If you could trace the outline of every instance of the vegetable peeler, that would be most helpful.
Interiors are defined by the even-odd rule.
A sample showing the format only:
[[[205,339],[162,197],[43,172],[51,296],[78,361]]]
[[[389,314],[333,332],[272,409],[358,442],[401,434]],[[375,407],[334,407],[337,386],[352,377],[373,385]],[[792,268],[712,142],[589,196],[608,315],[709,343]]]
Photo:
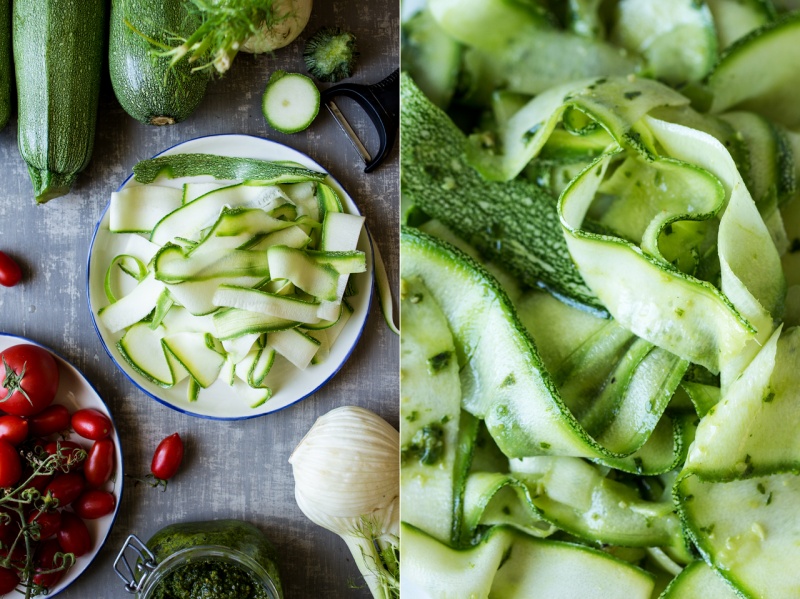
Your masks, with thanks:
[[[399,68],[378,83],[368,85],[345,83],[333,86],[321,92],[321,100],[328,109],[342,130],[365,162],[364,173],[369,173],[379,166],[386,157],[394,144],[399,126]],[[349,97],[358,103],[370,118],[379,135],[379,149],[375,157],[371,156],[334,101],[337,96]]]

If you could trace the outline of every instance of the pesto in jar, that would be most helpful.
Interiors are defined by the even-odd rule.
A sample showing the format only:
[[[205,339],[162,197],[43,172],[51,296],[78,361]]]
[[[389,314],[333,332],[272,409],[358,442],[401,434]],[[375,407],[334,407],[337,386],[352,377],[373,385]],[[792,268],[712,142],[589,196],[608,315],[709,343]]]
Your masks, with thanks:
[[[244,569],[221,560],[206,559],[188,563],[175,569],[165,576],[155,588],[152,594],[153,599],[272,599],[259,583]]]
[[[283,597],[279,576],[276,551],[264,534],[253,524],[236,520],[219,520],[217,521],[184,523],[169,525],[158,532],[146,543],[159,564],[164,562],[179,552],[183,552],[187,555],[154,580],[152,589],[146,594],[147,599],[279,599]],[[240,553],[257,563],[253,566],[262,568],[274,585],[278,594],[276,598],[259,581],[259,577],[243,563]],[[203,548],[211,548],[219,552],[220,556],[209,556],[202,553]],[[195,554],[195,549],[201,553]]]

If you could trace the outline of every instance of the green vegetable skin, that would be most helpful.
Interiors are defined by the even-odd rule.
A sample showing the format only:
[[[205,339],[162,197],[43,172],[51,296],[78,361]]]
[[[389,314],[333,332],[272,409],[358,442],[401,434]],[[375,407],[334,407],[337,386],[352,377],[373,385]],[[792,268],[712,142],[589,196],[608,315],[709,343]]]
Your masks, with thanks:
[[[142,123],[154,125],[168,125],[183,121],[195,110],[203,98],[209,76],[205,73],[192,73],[193,66],[186,60],[171,66],[169,57],[154,57],[155,46],[149,41],[165,44],[170,41],[164,32],[168,31],[177,36],[188,36],[200,25],[200,18],[196,15],[189,15],[184,0],[112,0],[111,6],[109,50],[109,70],[114,91],[118,100],[127,113]]]
[[[625,43],[638,76],[619,77],[601,65],[587,80],[568,67],[577,51],[559,61],[565,85],[519,55],[518,65],[502,62],[528,39],[492,20],[528,8],[495,0],[475,2],[428,1],[429,14],[456,46],[437,55],[448,43],[416,36],[411,70],[435,96],[429,102],[406,74],[402,87],[402,187],[410,228],[401,233],[402,282],[428,288],[422,301],[436,303],[449,330],[437,337],[443,346],[451,334],[459,371],[452,392],[462,398],[457,437],[432,434],[437,400],[439,347],[431,340],[432,321],[404,302],[401,407],[404,434],[403,491],[416,500],[402,506],[405,537],[420,553],[404,547],[402,573],[432,596],[527,597],[524,581],[535,566],[544,570],[535,581],[537,596],[612,597],[601,586],[609,576],[590,575],[576,595],[568,590],[587,569],[571,561],[586,544],[603,543],[607,552],[652,573],[654,585],[626,589],[628,597],[791,597],[800,593],[798,534],[794,521],[800,496],[797,377],[800,336],[797,286],[787,294],[779,257],[800,238],[796,216],[799,142],[795,133],[798,60],[789,51],[800,39],[799,12],[777,20],[767,4],[717,1],[706,3],[620,2],[616,13],[603,13],[599,2],[574,0],[555,20],[538,10],[512,20],[515,26],[541,31],[533,57],[558,51],[576,33],[603,44]],[[522,564],[517,543],[509,555],[500,540],[509,527],[525,533],[524,544],[553,551],[552,539],[576,542],[550,571],[539,561]],[[646,49],[635,42],[658,22],[659,42]],[[645,75],[672,82],[694,81],[679,94]],[[627,425],[648,439],[635,454],[632,449]],[[482,55],[498,68],[486,78],[475,62]],[[568,262],[573,260],[586,291],[570,282]],[[606,308],[615,320],[602,320],[586,308]],[[570,252],[560,252],[554,220]],[[533,374],[548,382],[547,389],[531,384]],[[619,453],[594,457],[587,448]],[[620,577],[624,569],[604,563]],[[434,522],[454,522],[452,531]]]
[[[11,19],[11,0],[0,0],[0,130],[2,130],[8,122],[11,114],[12,94],[11,84],[12,64]]]
[[[18,0],[13,3],[13,42],[19,113],[19,150],[28,166],[37,203],[43,203],[68,193],[77,176],[88,164],[91,158],[94,141],[105,29],[105,0]]]

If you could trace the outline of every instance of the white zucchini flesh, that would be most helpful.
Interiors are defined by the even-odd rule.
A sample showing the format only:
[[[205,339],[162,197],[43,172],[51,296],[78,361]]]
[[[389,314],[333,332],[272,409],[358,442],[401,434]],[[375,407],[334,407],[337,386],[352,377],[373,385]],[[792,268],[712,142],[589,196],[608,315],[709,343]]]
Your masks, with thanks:
[[[703,561],[695,561],[686,566],[669,585],[658,599],[684,599],[691,598],[714,599],[736,599],[740,597],[725,580]]]
[[[293,73],[276,72],[271,78],[265,90],[262,101],[262,112],[268,124],[275,130],[289,134],[304,130],[311,124],[318,114],[320,105],[320,93],[313,81],[304,75]]]
[[[252,289],[224,285],[220,285],[211,300],[215,306],[236,308],[253,312],[258,312],[284,319],[304,323],[315,324],[320,321],[316,314],[319,306],[319,302],[309,302],[292,297],[273,294]]]
[[[583,546],[534,538],[500,527],[493,528],[477,545],[465,550],[453,549],[437,541],[416,528],[404,523],[400,526],[404,549],[401,554],[401,586],[415,597],[430,599],[452,599],[501,597],[505,599],[523,599],[533,596],[553,599],[649,599],[654,587],[653,579],[648,573],[600,551]]]
[[[272,246],[267,251],[270,275],[274,278],[288,279],[297,287],[321,300],[336,301],[338,297],[338,290],[339,272],[334,268],[324,263],[319,262],[302,250],[296,250],[283,246]]]
[[[138,372],[153,383],[163,387],[169,387],[174,384],[175,378],[173,371],[163,349],[162,342],[165,332],[164,327],[159,327],[154,330],[149,327],[147,323],[139,322],[130,327],[117,344],[121,354],[132,366]]]
[[[268,234],[248,249],[253,250],[259,250],[266,249],[272,246],[276,246],[280,245],[296,249],[303,249],[310,243],[311,239],[300,227],[296,225]]]
[[[112,192],[109,207],[109,229],[113,232],[150,232],[157,223],[168,214],[181,206],[183,201],[183,191],[177,188],[151,185],[129,186],[119,192]]]
[[[213,191],[215,191],[223,187],[227,187],[238,184],[234,181],[224,182],[216,181],[214,182],[191,182],[183,184],[183,189],[182,204],[187,204]]]
[[[242,361],[249,353],[260,337],[260,333],[251,333],[253,334],[243,335],[237,338],[222,340],[222,345],[226,352],[228,361],[235,365]]]
[[[189,373],[194,380],[203,388],[210,386],[218,377],[225,360],[223,355],[209,347],[207,334],[183,332],[165,336],[162,341],[164,346]]]
[[[403,298],[402,303],[404,333],[400,340],[400,377],[403,382],[400,400],[401,422],[401,447],[407,446],[416,434],[423,435],[425,426],[440,428],[445,449],[441,459],[428,465],[421,460],[404,461],[401,471],[401,494],[403,502],[403,520],[423,530],[442,542],[449,543],[451,539],[455,509],[455,464],[461,404],[461,386],[453,337],[441,308],[422,282],[417,278],[402,281]]]
[[[134,289],[133,291],[101,310],[98,315],[104,326],[114,334],[144,319],[154,308],[165,288],[163,283],[155,279],[152,273],[146,276]]]
[[[267,337],[267,343],[272,347],[281,355],[298,368],[302,370],[308,367],[312,359],[319,349],[320,342],[294,328],[288,330],[269,333]]]
[[[291,201],[277,186],[264,186],[240,184],[214,190],[172,212],[156,224],[152,231],[151,242],[162,245],[178,237],[196,239],[199,232],[214,224],[224,207],[262,208],[266,212]]]

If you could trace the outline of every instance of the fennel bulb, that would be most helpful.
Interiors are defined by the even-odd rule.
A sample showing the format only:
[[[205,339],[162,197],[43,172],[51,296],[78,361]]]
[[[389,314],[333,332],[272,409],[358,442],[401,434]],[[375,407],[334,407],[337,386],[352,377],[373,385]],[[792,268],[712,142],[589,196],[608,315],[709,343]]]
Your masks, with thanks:
[[[375,599],[399,598],[399,434],[391,425],[371,411],[359,407],[345,406],[333,410],[319,418],[295,449],[289,460],[293,469],[296,501],[303,513],[315,523],[341,536],[348,546]]]
[[[164,50],[161,55],[170,57],[172,65],[185,58],[196,65],[193,70],[214,69],[221,74],[228,70],[238,52],[264,53],[286,46],[299,36],[309,20],[313,0],[188,0],[187,10],[200,16],[202,23],[188,38],[180,39],[181,44]]]

